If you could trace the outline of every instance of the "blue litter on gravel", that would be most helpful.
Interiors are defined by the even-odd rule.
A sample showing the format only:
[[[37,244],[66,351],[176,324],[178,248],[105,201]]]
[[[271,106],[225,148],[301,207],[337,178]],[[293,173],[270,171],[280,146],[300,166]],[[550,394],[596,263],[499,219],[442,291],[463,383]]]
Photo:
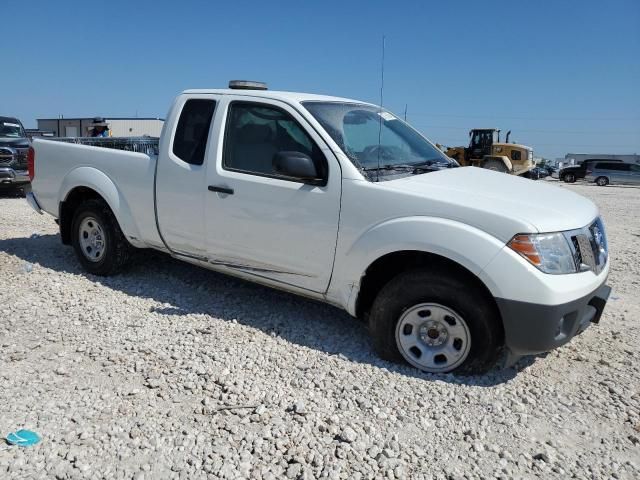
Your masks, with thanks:
[[[11,445],[15,445],[25,447],[32,446],[40,442],[41,438],[37,433],[32,431],[22,429],[11,433],[6,436],[6,441]]]

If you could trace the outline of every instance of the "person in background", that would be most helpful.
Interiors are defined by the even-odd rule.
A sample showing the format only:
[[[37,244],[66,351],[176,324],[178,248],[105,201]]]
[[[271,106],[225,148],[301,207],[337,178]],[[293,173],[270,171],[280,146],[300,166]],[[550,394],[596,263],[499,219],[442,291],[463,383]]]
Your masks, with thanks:
[[[110,132],[107,123],[101,118],[95,118],[90,128],[90,132],[91,137],[110,137]]]

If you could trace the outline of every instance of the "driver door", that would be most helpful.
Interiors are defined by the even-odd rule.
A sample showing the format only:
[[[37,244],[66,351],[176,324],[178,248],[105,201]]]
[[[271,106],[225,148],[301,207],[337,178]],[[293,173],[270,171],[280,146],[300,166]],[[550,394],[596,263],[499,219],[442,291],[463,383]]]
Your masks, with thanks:
[[[208,194],[205,204],[205,221],[207,233],[207,254],[209,261],[256,276],[321,293],[327,290],[332,271],[338,228],[341,191],[341,176],[338,162],[323,140],[294,108],[279,101],[239,96],[227,96],[223,107],[226,111],[219,120],[224,123],[218,131],[223,132],[218,141],[215,168],[207,169]],[[317,170],[326,180],[325,185],[311,185],[295,178],[285,179],[275,173],[273,167],[273,155],[283,151],[299,151],[313,158]]]

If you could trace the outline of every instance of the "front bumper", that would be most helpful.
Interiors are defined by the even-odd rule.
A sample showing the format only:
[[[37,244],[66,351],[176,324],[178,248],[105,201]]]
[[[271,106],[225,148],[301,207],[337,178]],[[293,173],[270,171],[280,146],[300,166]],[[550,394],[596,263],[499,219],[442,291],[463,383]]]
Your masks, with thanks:
[[[20,185],[24,184],[29,183],[30,180],[28,175],[28,171],[24,170],[15,170],[12,168],[6,167],[2,167],[0,170],[0,186],[7,185]]]
[[[559,305],[545,305],[495,298],[502,317],[505,333],[505,343],[512,357],[517,358],[522,356],[543,353],[565,344],[588,327],[592,323],[598,323],[612,289],[603,282],[601,285],[589,294],[578,299]]]

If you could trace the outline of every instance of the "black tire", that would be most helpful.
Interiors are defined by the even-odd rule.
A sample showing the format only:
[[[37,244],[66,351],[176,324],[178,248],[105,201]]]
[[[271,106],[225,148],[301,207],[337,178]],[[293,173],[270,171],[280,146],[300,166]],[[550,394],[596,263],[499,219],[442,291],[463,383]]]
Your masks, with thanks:
[[[508,173],[509,171],[505,164],[498,160],[492,159],[485,162],[484,161],[482,168],[491,170],[503,173]]]
[[[563,179],[565,183],[575,183],[576,179],[576,178],[575,174],[571,173],[566,173],[568,174],[565,174]]]
[[[442,305],[460,314],[468,328],[470,336],[470,348],[465,361],[450,371],[462,374],[479,374],[484,373],[495,365],[504,343],[504,334],[497,310],[494,303],[474,285],[470,285],[461,278],[442,271],[411,270],[400,274],[394,278],[381,289],[373,303],[369,318],[371,332],[375,349],[381,358],[398,363],[410,363],[402,354],[396,338],[396,329],[403,313],[417,305],[424,303],[434,303]],[[425,372],[430,370],[422,368]]]
[[[75,253],[82,266],[87,272],[95,275],[104,276],[114,275],[122,271],[130,257],[132,248],[124,236],[114,215],[105,201],[96,199],[86,201],[79,206],[74,213],[72,224],[71,239]],[[91,261],[83,251],[80,242],[80,226],[85,219],[95,219],[100,226],[104,235],[104,251],[99,260]]]
[[[607,177],[601,176],[602,177],[598,177],[595,182],[598,186],[606,186],[609,184],[609,180]]]

